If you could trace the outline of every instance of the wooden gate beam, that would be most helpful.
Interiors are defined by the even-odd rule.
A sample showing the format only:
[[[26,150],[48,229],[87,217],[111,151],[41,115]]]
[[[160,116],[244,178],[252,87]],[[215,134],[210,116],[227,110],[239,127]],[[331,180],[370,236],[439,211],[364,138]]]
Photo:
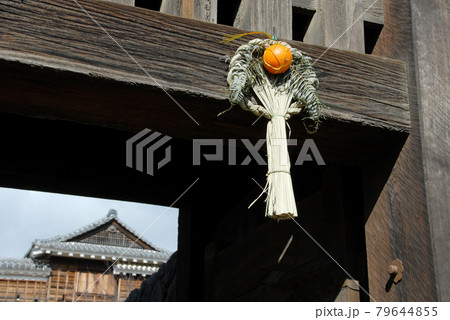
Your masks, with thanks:
[[[2,26],[0,33],[0,111],[42,118],[61,119],[136,132],[148,127],[174,137],[187,139],[198,138],[264,138],[266,120],[261,120],[252,125],[256,117],[236,108],[218,119],[216,115],[228,107],[226,84],[227,65],[219,59],[225,55],[229,55],[250,38],[240,39],[228,44],[220,44],[223,35],[245,32],[235,28],[172,16],[148,10],[99,1],[69,1],[44,0],[14,1],[0,0],[0,19]],[[331,108],[324,111],[326,119],[318,134],[311,136],[326,159],[343,162],[353,162],[371,158],[399,144],[410,129],[409,109],[405,65],[399,61],[356,53],[343,51],[292,41],[291,45],[304,51],[313,58],[320,83],[319,91],[324,103]],[[294,138],[308,138],[298,116],[290,121]],[[175,103],[168,94],[180,104]]]

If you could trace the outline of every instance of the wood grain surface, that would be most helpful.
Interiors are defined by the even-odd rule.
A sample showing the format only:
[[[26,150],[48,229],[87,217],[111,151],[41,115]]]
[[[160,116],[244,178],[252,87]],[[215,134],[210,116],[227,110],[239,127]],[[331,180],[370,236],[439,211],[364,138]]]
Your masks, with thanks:
[[[292,0],[292,4],[295,8],[296,7],[308,10],[315,11],[317,8],[317,0]]]
[[[344,1],[322,0],[317,0],[317,10],[312,19],[304,38],[304,42],[312,44],[316,44],[328,47],[330,46],[337,49],[349,50],[355,52],[364,52],[364,20],[360,18],[364,13],[362,1],[352,0]]]
[[[415,63],[418,89],[418,108],[420,116],[422,147],[422,154],[428,214],[430,219],[436,277],[439,301],[450,301],[450,217],[449,213],[450,203],[450,134],[449,130],[450,116],[450,69],[449,65],[450,57],[450,36],[449,5],[448,1],[442,0],[427,2],[412,0],[411,4],[413,28],[414,53],[416,57]]]
[[[248,39],[225,45],[219,43],[224,34],[240,31],[232,28],[169,16],[143,9],[124,7],[105,2],[83,1],[78,2],[117,42],[112,39],[74,2],[42,1],[28,1],[23,4],[19,1],[1,1],[2,14],[1,19],[8,22],[1,32],[1,58],[6,61],[16,61],[37,66],[48,67],[62,71],[70,71],[132,84],[141,84],[159,88],[118,45],[119,44],[156,80],[167,90],[180,91],[221,100],[226,99],[225,79],[227,66],[218,60],[225,54],[232,54],[236,47]],[[329,49],[315,65],[322,83],[320,91],[325,103],[329,103],[337,113],[342,104],[345,115],[351,109],[354,117],[361,116],[361,121],[374,122],[396,130],[408,130],[408,111],[404,65],[397,61]],[[292,44],[302,49],[314,58],[318,58],[326,49],[318,46],[307,46],[297,42]],[[329,111],[328,116],[338,116]],[[353,115],[347,114],[349,120]]]
[[[217,22],[217,0],[163,0],[161,3],[161,7],[160,12],[187,18],[203,21],[215,23]]]
[[[265,133],[266,120],[258,121],[254,126],[255,116],[236,108],[217,119],[217,114],[229,107],[226,84],[227,65],[219,59],[233,53],[247,38],[225,45],[220,43],[223,35],[244,32],[234,28],[171,16],[143,9],[127,7],[107,2],[79,1],[80,7],[74,2],[44,1],[1,1],[1,19],[6,22],[0,32],[0,66],[3,85],[0,89],[1,111],[43,118],[61,119],[137,132],[148,126],[169,135],[185,139],[200,137],[260,138]],[[395,146],[409,130],[409,113],[404,62],[332,49],[327,51],[324,47],[292,42],[293,46],[302,49],[314,58],[320,58],[315,65],[317,74],[321,82],[319,88],[320,95],[329,109],[324,110],[325,121],[319,134],[314,137],[319,148],[327,159],[344,159],[349,162],[362,161]],[[290,121],[294,138],[307,138],[299,117]]]
[[[419,120],[419,109],[417,101],[417,83],[413,42],[410,0],[398,0],[394,1],[384,1],[384,14],[385,24],[373,54],[402,60],[407,63],[409,95],[411,106],[411,132],[402,148],[387,154],[383,158],[375,159],[372,164],[365,167],[364,183],[365,183],[366,236],[369,282],[369,291],[377,301],[433,301],[437,300],[433,255],[425,191],[422,155],[421,128]],[[389,282],[388,266],[396,258],[402,260],[404,268],[403,279],[396,286]]]
[[[383,25],[384,23],[384,13],[383,4],[384,0],[362,0],[363,9],[365,13],[363,17],[364,21],[366,21],[377,24]]]
[[[275,35],[279,38],[288,39],[292,39],[292,0],[242,0],[234,22],[234,26],[241,29],[256,31],[263,31],[269,33],[267,34]]]

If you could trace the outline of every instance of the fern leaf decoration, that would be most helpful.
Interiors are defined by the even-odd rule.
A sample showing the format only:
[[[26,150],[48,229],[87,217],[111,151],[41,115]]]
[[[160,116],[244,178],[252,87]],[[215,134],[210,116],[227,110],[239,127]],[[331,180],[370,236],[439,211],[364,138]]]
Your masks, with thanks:
[[[303,116],[302,120],[308,133],[313,133],[317,131],[320,122],[321,112],[323,105],[317,93],[317,89],[319,82],[311,62],[311,58],[303,54],[300,50],[293,48],[286,43],[267,39],[268,40],[255,39],[246,44],[241,46],[236,52],[230,63],[228,78],[230,103],[233,105],[239,105],[246,110],[254,111],[255,114],[260,115],[249,103],[251,94],[251,89],[254,84],[264,85],[262,79],[267,77],[271,84],[280,92],[288,90],[292,91],[293,97],[293,103],[302,109],[300,110],[291,109],[289,114],[297,114],[301,112]],[[264,69],[262,58],[265,50],[274,43],[281,43],[290,49],[293,57],[293,61],[289,70],[283,74],[279,75],[271,75]]]

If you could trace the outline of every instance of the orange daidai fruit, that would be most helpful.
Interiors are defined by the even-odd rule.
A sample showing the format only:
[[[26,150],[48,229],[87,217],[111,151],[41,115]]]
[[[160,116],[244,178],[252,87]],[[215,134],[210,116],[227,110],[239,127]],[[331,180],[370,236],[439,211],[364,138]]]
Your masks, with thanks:
[[[263,57],[264,65],[267,70],[268,71],[273,74],[279,74],[283,73],[288,69],[291,64],[292,60],[292,55],[289,49],[285,46],[279,43],[278,43],[271,46],[265,50]]]

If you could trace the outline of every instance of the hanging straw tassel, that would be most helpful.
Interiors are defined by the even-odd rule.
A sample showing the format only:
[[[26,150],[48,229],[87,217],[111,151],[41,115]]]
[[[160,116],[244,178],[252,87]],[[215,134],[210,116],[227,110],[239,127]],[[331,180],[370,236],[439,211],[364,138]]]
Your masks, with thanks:
[[[284,116],[275,116],[268,122],[267,129],[267,142],[268,162],[267,185],[266,216],[278,219],[287,219],[290,217],[297,217],[297,211],[290,172],[290,162],[289,158],[286,134],[286,126]]]
[[[230,102],[234,105],[239,105],[245,110],[250,111],[258,116],[263,116],[269,119],[266,136],[268,167],[267,182],[262,193],[250,206],[260,198],[263,194],[267,192],[266,205],[266,216],[279,220],[297,217],[297,210],[290,172],[290,163],[288,151],[288,143],[286,131],[286,121],[292,115],[304,112],[304,120],[309,120],[313,125],[305,126],[308,132],[316,132],[318,124],[322,105],[316,93],[318,81],[311,63],[311,58],[305,56],[298,50],[291,48],[288,44],[269,39],[265,40],[255,39],[237,49],[235,56],[231,59],[229,73],[227,78],[230,92]],[[290,71],[277,75],[269,74],[262,63],[262,56],[266,49],[276,43],[280,43],[288,48],[292,54],[293,59]],[[261,105],[255,104],[251,101],[251,92],[255,93],[252,98],[257,98]]]
[[[263,192],[267,192],[266,205],[266,216],[277,219],[287,219],[290,217],[297,217],[297,210],[290,172],[290,163],[288,149],[286,130],[286,122],[285,118],[291,103],[292,97],[292,92],[288,90],[280,91],[274,87],[267,77],[263,77],[259,82],[254,83],[253,89],[256,95],[263,104],[270,115],[270,120],[267,125],[266,139],[268,164],[267,183]]]

